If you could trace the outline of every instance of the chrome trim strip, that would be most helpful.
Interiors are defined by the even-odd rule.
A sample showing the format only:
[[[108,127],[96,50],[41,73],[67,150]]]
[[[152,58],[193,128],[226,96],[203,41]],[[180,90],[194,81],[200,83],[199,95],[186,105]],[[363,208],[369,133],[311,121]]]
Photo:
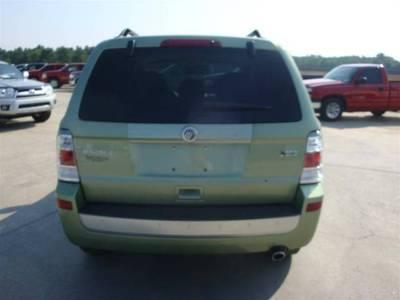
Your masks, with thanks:
[[[20,91],[17,91],[16,96],[16,98],[30,97],[41,96],[46,95],[46,93],[43,88],[32,88],[32,89]]]
[[[128,124],[128,137],[134,144],[141,143],[172,143],[170,142],[187,144],[182,138],[182,133],[185,128],[190,127],[194,128],[197,132],[197,140],[193,143],[223,143],[248,144],[252,142],[253,130],[253,125],[245,124],[219,124],[215,126],[209,126],[209,124],[199,124],[193,125],[189,123],[187,124],[181,124],[177,127],[176,124],[163,124],[161,134],[159,130],[154,130],[154,124]]]
[[[158,220],[140,219],[133,219],[108,217],[84,214],[80,214],[80,220],[87,229],[107,233],[167,237],[230,237],[259,236],[273,234],[280,234],[290,232],[296,228],[300,220],[300,215],[286,217],[262,219],[237,220],[205,221]]]

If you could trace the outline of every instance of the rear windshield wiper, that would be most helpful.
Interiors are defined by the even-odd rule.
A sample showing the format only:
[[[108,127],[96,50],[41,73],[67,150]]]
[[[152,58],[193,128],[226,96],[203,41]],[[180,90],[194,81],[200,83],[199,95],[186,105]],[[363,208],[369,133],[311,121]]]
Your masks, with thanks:
[[[208,110],[220,110],[241,111],[248,111],[267,110],[271,110],[273,106],[246,103],[232,102],[205,102],[204,104],[204,108]]]

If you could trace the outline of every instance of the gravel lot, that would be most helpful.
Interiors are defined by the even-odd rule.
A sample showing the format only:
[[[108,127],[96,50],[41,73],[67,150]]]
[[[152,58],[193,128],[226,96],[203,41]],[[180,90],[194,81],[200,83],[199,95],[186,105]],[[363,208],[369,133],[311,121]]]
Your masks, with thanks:
[[[113,255],[108,257],[92,258],[86,256],[66,240],[56,213],[54,201],[54,191],[56,183],[55,150],[57,127],[71,95],[68,90],[58,90],[58,104],[50,120],[43,124],[35,125],[30,118],[20,119],[0,128],[0,299],[7,299],[89,299],[247,299],[400,299],[400,113],[387,113],[383,118],[372,118],[369,113],[346,114],[341,122],[333,123],[324,123],[323,130],[325,145],[324,159],[326,196],[320,225],[312,243],[290,259],[281,264],[271,264],[263,254],[219,256],[187,256]]]

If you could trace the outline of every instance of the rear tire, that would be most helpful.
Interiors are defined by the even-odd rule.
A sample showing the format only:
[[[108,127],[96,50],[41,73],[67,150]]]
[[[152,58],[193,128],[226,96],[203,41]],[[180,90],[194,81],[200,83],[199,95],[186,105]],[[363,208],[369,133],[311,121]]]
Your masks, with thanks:
[[[0,126],[2,126],[6,124],[9,120],[7,119],[0,119]]]
[[[36,123],[41,123],[46,121],[50,118],[51,114],[51,111],[47,111],[45,112],[37,113],[33,115],[32,116],[32,117]]]
[[[320,113],[321,119],[325,121],[336,121],[340,119],[342,115],[344,109],[344,105],[342,100],[337,98],[329,98],[323,101],[322,102]]]
[[[374,115],[372,116],[378,117],[382,116],[386,111],[372,111],[370,112]]]

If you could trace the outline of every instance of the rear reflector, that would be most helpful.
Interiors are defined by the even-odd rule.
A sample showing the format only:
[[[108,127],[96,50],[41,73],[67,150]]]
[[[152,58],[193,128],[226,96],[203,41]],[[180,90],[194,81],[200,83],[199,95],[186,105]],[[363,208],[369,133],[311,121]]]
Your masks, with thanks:
[[[308,212],[311,212],[319,210],[322,206],[322,202],[315,202],[313,203],[309,203],[306,208],[307,213]]]
[[[72,202],[60,199],[57,199],[57,204],[58,208],[68,210],[72,210],[73,208],[73,206]]]
[[[221,43],[220,42],[215,40],[197,39],[169,39],[161,42],[160,47],[221,47]]]

